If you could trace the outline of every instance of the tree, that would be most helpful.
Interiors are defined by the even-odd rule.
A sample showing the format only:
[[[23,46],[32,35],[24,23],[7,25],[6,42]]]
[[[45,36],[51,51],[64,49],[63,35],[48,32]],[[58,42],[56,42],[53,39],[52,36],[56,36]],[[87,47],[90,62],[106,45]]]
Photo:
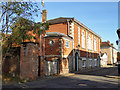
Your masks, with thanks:
[[[4,33],[8,34],[8,33],[12,32],[10,28],[9,28],[15,21],[16,23],[16,19],[17,21],[19,17],[23,17],[29,19],[33,19],[33,17],[32,16],[36,14],[36,16],[38,16],[37,12],[41,11],[40,10],[38,7],[37,3],[31,2],[2,2],[1,9],[2,7],[2,13],[0,19],[1,24],[2,22],[2,28],[1,32]]]
[[[33,39],[36,40],[36,36],[38,36],[39,38],[40,34],[41,34],[45,32],[45,30],[48,30],[49,26],[48,22],[44,23],[36,23],[27,19],[25,19],[21,17],[20,17],[16,23],[14,23],[12,27],[11,26],[12,32],[11,36],[12,40],[11,42],[14,42],[15,45],[19,45],[25,41],[26,40],[28,40],[30,43],[32,39],[33,41]],[[39,28],[41,27],[45,27],[43,29]]]
[[[2,14],[0,18],[0,20],[2,23],[2,31],[1,29],[3,40],[3,50],[2,48],[4,55],[3,53],[4,57],[3,59],[6,57],[5,53],[10,52],[13,45],[13,44],[15,45],[19,45],[26,40],[36,39],[36,37],[34,35],[30,34],[27,33],[32,30],[33,34],[37,34],[38,36],[44,32],[49,28],[49,26],[47,22],[45,23],[36,23],[32,21],[34,16],[38,16],[37,13],[40,9],[38,8],[37,3],[29,2],[3,2],[2,5]],[[43,27],[45,28],[40,29],[40,27],[44,26]]]

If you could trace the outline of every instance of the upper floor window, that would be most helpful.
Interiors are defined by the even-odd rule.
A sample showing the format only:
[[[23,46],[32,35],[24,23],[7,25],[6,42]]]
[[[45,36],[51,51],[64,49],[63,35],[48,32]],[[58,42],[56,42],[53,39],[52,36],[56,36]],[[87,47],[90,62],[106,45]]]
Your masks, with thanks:
[[[91,40],[92,42],[91,37],[89,34],[88,41],[88,49],[91,50],[92,49],[91,45],[92,44]]]
[[[82,48],[85,48],[85,33],[82,29]]]
[[[69,48],[69,41],[67,40],[66,39],[65,44],[66,48]]]
[[[78,43],[80,46],[80,27],[78,27]]]
[[[94,37],[94,51],[96,51],[96,39]]]

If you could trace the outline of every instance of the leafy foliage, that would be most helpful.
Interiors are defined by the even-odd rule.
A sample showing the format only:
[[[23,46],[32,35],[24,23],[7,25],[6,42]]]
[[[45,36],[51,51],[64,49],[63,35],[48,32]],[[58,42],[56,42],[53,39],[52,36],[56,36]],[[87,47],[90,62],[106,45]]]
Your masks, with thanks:
[[[27,19],[25,19],[21,17],[16,21],[18,22],[16,22],[11,26],[12,32],[13,33],[6,38],[8,38],[5,43],[4,45],[6,46],[6,45],[11,47],[14,45],[12,44],[19,45],[25,41],[26,40],[30,41],[29,42],[33,39],[35,40],[38,38],[35,36],[38,36],[39,38],[40,34],[45,33],[46,30],[48,30],[49,26],[48,22],[44,23],[37,23],[37,24],[34,22]],[[29,33],[30,32],[32,33]]]
[[[0,18],[0,23],[1,21],[3,25],[2,26],[2,30],[1,31],[5,33],[5,31],[7,35],[8,32],[12,32],[9,27],[15,22],[16,22],[17,19],[18,21],[18,18],[23,17],[27,19],[33,19],[33,16],[35,13],[37,17],[38,15],[36,13],[40,11],[40,9],[38,7],[37,3],[29,2],[2,2],[1,9],[2,7],[2,14]]]
[[[1,29],[2,35],[2,39],[3,45],[2,45],[4,54],[10,52],[13,45],[19,45],[26,40],[32,41],[30,40],[33,39],[37,39],[36,36],[40,36],[40,34],[45,33],[45,29],[46,31],[49,27],[49,26],[48,22],[44,23],[36,23],[30,20],[34,20],[33,16],[34,17],[38,16],[39,15],[35,13],[38,13],[40,9],[38,7],[37,3],[29,2],[2,2],[2,7],[1,5],[2,10],[2,14],[0,18],[0,22],[2,22],[2,31]],[[31,32],[29,31],[33,32],[33,34],[27,32]],[[6,57],[5,54],[4,57]],[[43,28],[40,28],[41,27]]]

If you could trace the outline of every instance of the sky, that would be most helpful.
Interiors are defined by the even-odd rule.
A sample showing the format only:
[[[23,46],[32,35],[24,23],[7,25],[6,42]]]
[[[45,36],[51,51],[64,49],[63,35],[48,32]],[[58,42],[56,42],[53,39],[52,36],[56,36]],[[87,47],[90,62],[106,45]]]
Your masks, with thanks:
[[[48,13],[47,14],[47,19],[50,20],[48,19],[53,19],[59,17],[73,17],[79,21],[92,30],[96,33],[101,36],[102,41],[106,41],[108,40],[112,43],[113,43],[115,48],[119,47],[116,44],[116,40],[118,39],[116,31],[117,31],[118,27],[118,2],[45,2],[45,7],[42,9],[47,9]],[[35,21],[38,22],[39,22],[40,18],[36,18]]]

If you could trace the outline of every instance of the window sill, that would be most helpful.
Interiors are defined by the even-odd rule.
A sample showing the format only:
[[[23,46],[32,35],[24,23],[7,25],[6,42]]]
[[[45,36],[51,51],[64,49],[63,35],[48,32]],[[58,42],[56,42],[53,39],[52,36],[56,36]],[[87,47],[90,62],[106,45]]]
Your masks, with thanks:
[[[64,48],[68,48],[70,47],[66,47]]]
[[[82,66],[82,68],[86,68],[86,66]]]
[[[87,49],[84,47],[82,47],[82,49]]]

